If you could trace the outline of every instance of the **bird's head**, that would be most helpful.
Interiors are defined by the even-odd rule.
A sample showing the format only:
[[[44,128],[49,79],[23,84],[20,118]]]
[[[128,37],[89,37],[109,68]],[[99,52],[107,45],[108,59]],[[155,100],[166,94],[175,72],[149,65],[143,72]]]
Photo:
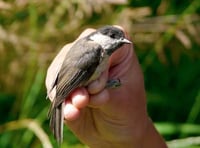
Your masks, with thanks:
[[[124,44],[131,44],[132,42],[125,38],[124,32],[120,29],[116,27],[110,26],[107,26],[103,27],[94,32],[90,35],[89,34],[89,39],[95,42],[96,43],[100,44],[104,50],[105,50],[108,55],[111,55],[113,52]]]

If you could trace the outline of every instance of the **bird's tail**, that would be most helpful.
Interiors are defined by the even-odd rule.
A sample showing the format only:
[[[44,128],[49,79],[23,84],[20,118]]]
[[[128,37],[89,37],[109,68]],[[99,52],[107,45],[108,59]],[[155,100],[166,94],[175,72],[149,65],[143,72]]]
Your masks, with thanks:
[[[51,106],[49,111],[48,116],[50,119],[50,128],[52,131],[55,138],[59,144],[61,144],[63,139],[63,122],[64,118],[63,111],[63,107],[64,103],[61,103],[60,105],[56,107],[52,105]]]

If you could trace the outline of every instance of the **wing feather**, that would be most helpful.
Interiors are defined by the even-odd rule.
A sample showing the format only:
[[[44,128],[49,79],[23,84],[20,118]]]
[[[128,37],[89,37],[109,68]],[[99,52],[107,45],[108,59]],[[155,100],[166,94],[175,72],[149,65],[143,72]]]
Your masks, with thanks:
[[[90,44],[93,46],[89,46],[86,50],[86,46],[84,49],[86,51],[80,51],[84,53],[80,55],[82,56],[80,57],[76,57],[76,53],[71,54],[69,53],[67,55],[71,57],[66,57],[66,59],[63,64],[55,82],[56,92],[56,99],[54,99],[52,108],[53,107],[56,107],[62,103],[65,99],[74,89],[83,85],[90,78],[95,71],[101,60],[101,54],[102,50],[101,46],[98,45],[94,46],[94,44]],[[77,49],[71,49],[70,51],[74,50],[75,51]]]

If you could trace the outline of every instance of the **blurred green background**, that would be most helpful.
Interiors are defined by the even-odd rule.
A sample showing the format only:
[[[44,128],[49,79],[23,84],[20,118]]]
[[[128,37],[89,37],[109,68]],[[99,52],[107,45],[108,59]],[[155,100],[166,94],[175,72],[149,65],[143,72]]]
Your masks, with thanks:
[[[115,24],[123,26],[132,37],[135,49],[142,67],[144,73],[149,115],[151,117],[159,131],[168,142],[169,147],[200,147],[200,14],[200,0],[155,0],[153,1],[145,0],[65,0],[61,1],[57,0],[5,0],[0,2],[0,111],[1,115],[0,122],[0,148],[9,147],[17,148],[34,147],[43,147],[47,148],[58,147],[48,127],[47,113],[49,105],[49,101],[45,99],[46,95],[46,89],[44,83],[47,67],[63,45],[72,41],[85,29],[89,27],[97,28],[107,24]],[[64,133],[64,142],[62,147],[73,147],[82,148],[87,146],[80,143],[66,127]]]

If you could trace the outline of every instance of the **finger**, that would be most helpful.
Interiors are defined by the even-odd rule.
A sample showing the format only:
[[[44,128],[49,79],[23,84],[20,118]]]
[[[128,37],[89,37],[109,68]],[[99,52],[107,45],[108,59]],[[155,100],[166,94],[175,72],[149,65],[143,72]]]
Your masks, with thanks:
[[[126,72],[130,71],[130,67],[137,58],[134,56],[134,52],[132,48],[132,46],[128,45],[124,45],[123,47],[118,50],[120,51],[115,52],[111,57],[109,63],[110,64],[109,67],[109,79],[120,79],[121,82],[121,76],[123,76]]]
[[[72,121],[77,119],[80,115],[80,110],[77,108],[69,101],[69,100],[65,102],[64,111],[64,119],[68,121]]]
[[[89,96],[88,93],[85,88],[79,88],[77,89],[72,93],[70,97],[72,101],[72,103],[76,108],[81,109],[79,108],[83,108],[88,104],[89,100]]]
[[[94,95],[92,94],[97,94],[98,93],[104,89],[106,85],[108,77],[108,70],[107,70],[105,71],[104,71],[98,79],[90,83],[87,88],[88,92],[88,93]]]
[[[129,50],[133,50],[133,45],[131,44],[124,44],[124,45],[111,55],[110,60],[110,67],[117,65],[123,61],[130,52]],[[114,25],[114,27],[116,27],[120,29],[124,32],[125,36],[125,38],[128,38],[126,39],[131,40],[130,36],[128,34],[125,30],[125,29],[120,26]]]
[[[107,89],[104,89],[103,91],[99,93],[94,95],[90,95],[90,98],[88,106],[91,107],[96,108],[101,106],[107,103],[109,99],[109,94]]]
[[[127,56],[129,52],[129,50],[132,50],[132,45],[126,44],[125,44],[117,50],[116,49],[116,53],[115,51],[111,56],[109,60],[109,67],[112,67],[117,65],[121,63],[122,61],[123,63],[123,61]]]

